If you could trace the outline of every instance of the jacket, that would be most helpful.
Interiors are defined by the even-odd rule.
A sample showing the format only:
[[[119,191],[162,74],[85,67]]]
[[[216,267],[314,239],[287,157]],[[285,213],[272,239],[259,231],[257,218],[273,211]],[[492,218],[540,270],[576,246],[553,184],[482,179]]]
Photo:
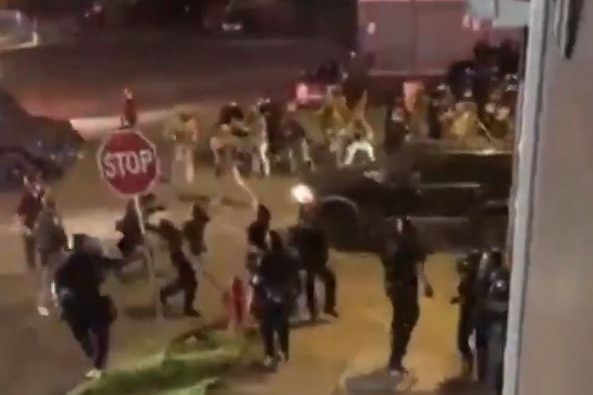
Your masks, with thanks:
[[[38,250],[44,252],[55,252],[67,246],[67,236],[63,226],[61,218],[55,213],[44,208],[38,216],[36,232],[36,241]]]

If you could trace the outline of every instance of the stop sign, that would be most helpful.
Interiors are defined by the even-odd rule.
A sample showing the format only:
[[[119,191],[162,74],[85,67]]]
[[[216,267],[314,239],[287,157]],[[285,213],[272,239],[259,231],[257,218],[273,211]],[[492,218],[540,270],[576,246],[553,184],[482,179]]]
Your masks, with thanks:
[[[99,149],[97,155],[99,170],[103,179],[119,194],[125,197],[129,197],[143,194],[149,192],[159,175],[159,162],[155,146],[138,131],[128,130],[115,132],[105,139]]]

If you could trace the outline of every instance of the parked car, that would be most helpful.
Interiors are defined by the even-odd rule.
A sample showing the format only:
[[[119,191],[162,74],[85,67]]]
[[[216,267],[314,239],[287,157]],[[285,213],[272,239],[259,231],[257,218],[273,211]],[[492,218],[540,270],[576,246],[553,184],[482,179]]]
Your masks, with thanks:
[[[347,76],[343,66],[338,61],[329,61],[313,69],[305,71],[297,81],[294,88],[294,97],[296,104],[300,107],[318,107],[322,105],[327,95],[328,91],[341,85]]]
[[[30,115],[7,91],[0,90],[0,188],[5,189],[20,185],[23,175],[28,172],[39,171],[48,179],[54,179],[63,175],[67,169],[75,163],[80,156],[83,140],[80,135],[67,120],[58,120]]]
[[[301,204],[300,217],[317,223],[323,228],[329,240],[335,247],[369,250],[376,248],[384,235],[385,225],[392,219],[402,216],[409,217],[418,228],[428,248],[435,251],[456,251],[474,247],[493,246],[502,246],[505,241],[508,205],[511,181],[512,152],[491,149],[481,150],[462,149],[413,143],[407,146],[398,154],[381,163],[364,167],[351,167],[339,169],[330,174],[310,174],[292,190],[293,197]]]

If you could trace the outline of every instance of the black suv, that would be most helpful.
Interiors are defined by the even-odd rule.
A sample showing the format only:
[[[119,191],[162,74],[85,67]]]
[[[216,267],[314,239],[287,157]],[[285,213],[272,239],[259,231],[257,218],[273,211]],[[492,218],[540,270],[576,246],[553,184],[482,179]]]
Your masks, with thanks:
[[[0,190],[14,187],[21,184],[24,173],[41,172],[47,180],[61,176],[67,168],[77,161],[83,144],[83,139],[67,120],[58,120],[30,115],[9,93],[0,89]]]
[[[461,149],[419,144],[408,144],[401,152],[382,163],[374,166],[344,168],[328,174],[311,174],[304,179],[302,184],[293,188],[293,195],[301,205],[300,215],[321,224],[334,247],[343,248],[370,249],[381,241],[390,221],[400,216],[408,216],[417,227],[427,247],[435,251],[453,251],[475,247],[504,245],[508,218],[508,202],[512,173],[512,152],[491,149]]]

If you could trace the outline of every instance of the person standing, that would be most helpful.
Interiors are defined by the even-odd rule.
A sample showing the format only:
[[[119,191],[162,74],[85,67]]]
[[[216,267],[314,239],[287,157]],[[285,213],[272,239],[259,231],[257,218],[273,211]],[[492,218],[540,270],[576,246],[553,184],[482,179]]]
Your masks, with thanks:
[[[35,234],[36,244],[40,259],[41,276],[38,305],[37,309],[39,314],[43,316],[49,316],[49,311],[48,305],[51,281],[54,272],[64,258],[64,251],[68,243],[68,239],[63,224],[62,219],[57,210],[55,201],[46,195],[44,199],[44,206],[39,215]]]
[[[324,313],[337,318],[338,314],[336,310],[336,277],[334,272],[328,265],[329,254],[327,241],[321,229],[302,220],[291,232],[291,243],[299,253],[299,257],[306,274],[305,290],[306,294],[307,306],[312,321],[316,320],[318,316],[318,312],[317,297],[315,291],[315,283],[317,278],[320,278],[324,284],[325,292],[325,301]]]
[[[398,218],[396,225],[396,237],[389,237],[381,257],[385,272],[385,287],[392,306],[393,312],[391,327],[391,352],[389,360],[389,372],[393,377],[400,378],[407,374],[407,370],[403,367],[403,362],[413,330],[419,318],[419,296],[418,289],[420,282],[423,287],[425,297],[432,297],[433,290],[424,273],[424,262],[426,258],[426,253],[420,244],[413,226],[407,218]]]
[[[42,183],[41,176],[37,174],[35,175],[26,175],[23,179],[24,188],[17,210],[17,219],[19,223],[23,240],[25,256],[27,267],[30,271],[35,270],[37,261],[35,234],[35,229],[37,224],[37,220],[43,206],[42,200],[46,192],[45,188]]]
[[[173,181],[176,179],[175,175],[178,163],[183,168],[184,178],[185,182],[189,185],[193,183],[195,175],[194,150],[199,138],[199,127],[196,118],[184,111],[180,111],[169,120],[165,126],[164,135],[165,141],[169,143],[170,153],[169,178]]]
[[[376,158],[375,157],[374,149],[372,142],[374,139],[374,133],[370,124],[361,118],[356,118],[349,126],[349,133],[352,137],[352,141],[346,146],[346,154],[344,160],[343,165],[348,166],[352,164],[356,154],[360,151],[364,152],[370,162],[374,162]]]
[[[271,166],[269,156],[269,135],[266,117],[262,113],[260,107],[257,105],[252,108],[247,120],[247,126],[250,132],[250,135],[253,140],[255,147],[257,160],[254,163],[254,170],[264,177],[270,176],[271,170]]]
[[[247,242],[248,246],[247,257],[247,268],[249,272],[253,272],[258,265],[262,257],[269,250],[268,241],[268,235],[270,231],[271,214],[268,208],[264,205],[260,204],[257,209],[256,218],[249,226],[247,230]]]
[[[389,105],[386,111],[385,127],[383,145],[383,150],[386,156],[389,157],[399,149],[405,140],[406,136],[410,133],[409,127],[406,118],[406,110],[401,99]]]
[[[477,365],[478,380],[482,382],[486,381],[489,357],[488,350],[488,334],[490,322],[490,318],[487,307],[488,293],[493,274],[503,266],[503,256],[500,250],[495,249],[489,252],[484,253],[479,263],[474,284],[474,290],[476,305],[475,322]]]
[[[473,371],[474,353],[469,344],[469,339],[474,330],[475,299],[474,290],[474,284],[477,270],[481,256],[480,251],[472,251],[466,256],[460,259],[457,264],[457,271],[460,277],[460,281],[458,287],[458,296],[454,297],[451,302],[459,305],[459,313],[457,331],[457,346],[462,358],[462,377],[470,377]]]
[[[275,231],[270,231],[270,250],[265,254],[259,267],[252,281],[256,290],[256,294],[260,301],[261,310],[260,321],[260,329],[265,351],[264,365],[269,368],[273,367],[277,360],[285,362],[289,360],[290,344],[290,334],[289,317],[298,287],[297,281],[298,277],[295,263],[286,250],[279,234]],[[280,348],[279,354],[276,353],[276,337],[277,335]]]
[[[93,363],[93,367],[85,376],[90,379],[96,379],[101,378],[105,369],[110,345],[110,328],[116,317],[116,311],[111,298],[101,293],[101,286],[103,278],[101,257],[93,251],[89,251],[85,243],[88,238],[84,235],[73,235],[73,252],[58,269],[55,276],[55,290],[58,302],[62,312],[62,318],[68,325],[72,334],[81,347],[84,353]]]
[[[121,122],[121,128],[132,128],[136,126],[138,119],[137,108],[134,96],[134,94],[130,88],[126,87],[123,91],[123,98]]]

